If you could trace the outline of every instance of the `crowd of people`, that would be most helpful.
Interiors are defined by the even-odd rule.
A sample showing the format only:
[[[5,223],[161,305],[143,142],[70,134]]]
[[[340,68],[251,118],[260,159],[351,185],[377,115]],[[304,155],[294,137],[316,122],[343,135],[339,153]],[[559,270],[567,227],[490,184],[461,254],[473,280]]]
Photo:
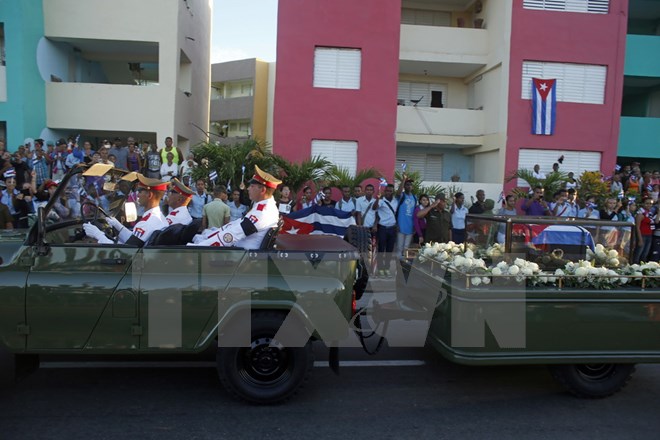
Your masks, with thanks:
[[[541,185],[532,188],[528,197],[520,200],[513,194],[501,195],[499,206],[480,189],[467,207],[464,193],[427,195],[413,193],[413,182],[404,174],[400,185],[370,185],[339,188],[341,196],[334,201],[332,188],[324,187],[315,194],[311,187],[305,187],[298,198],[286,184],[278,187],[276,207],[281,216],[317,204],[352,213],[357,224],[370,228],[378,255],[376,274],[385,277],[390,276],[390,255],[402,255],[406,248],[428,242],[463,242],[466,238],[466,214],[513,216],[517,215],[585,218],[625,222],[633,224],[634,262],[656,260],[660,254],[660,216],[656,215],[660,185],[660,171],[641,172],[638,162],[616,169],[606,180],[611,193],[599,206],[596,196],[582,194],[571,172],[561,189],[548,196]],[[248,191],[237,189],[230,191],[222,185],[215,185],[209,192],[206,179],[191,180],[192,172],[197,165],[193,155],[184,156],[168,136],[162,149],[145,141],[139,146],[132,137],[127,137],[125,146],[120,138],[103,142],[97,149],[87,141],[81,145],[73,138],[49,142],[39,139],[21,146],[12,154],[5,150],[4,142],[0,141],[0,228],[27,228],[30,215],[49,200],[67,170],[79,163],[112,163],[118,168],[139,173],[147,178],[165,182],[178,182],[190,190],[183,207],[192,220],[199,219],[204,229],[220,228],[233,221],[244,219],[251,203]],[[99,181],[92,185],[74,184],[54,205],[53,214],[65,218],[77,215],[84,200],[90,200],[109,211],[114,194]],[[181,207],[166,192],[157,204],[160,210],[166,217]],[[129,201],[138,201],[138,194],[128,188],[118,188]],[[534,176],[541,180],[546,178],[538,165],[534,167]],[[503,231],[498,231],[497,241],[504,242]],[[138,215],[144,215],[146,210],[138,204]],[[552,172],[558,169],[557,163]]]

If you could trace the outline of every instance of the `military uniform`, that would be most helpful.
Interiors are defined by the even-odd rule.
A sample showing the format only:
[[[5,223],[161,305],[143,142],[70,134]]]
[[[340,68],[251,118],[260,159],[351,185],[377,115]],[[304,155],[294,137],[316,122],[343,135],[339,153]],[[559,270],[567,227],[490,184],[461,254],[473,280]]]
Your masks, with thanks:
[[[193,219],[186,205],[184,205],[172,210],[165,219],[168,225],[178,224],[187,225],[191,223]],[[171,191],[174,191],[182,196],[190,199],[193,195],[193,191],[174,177],[170,182],[171,184]]]

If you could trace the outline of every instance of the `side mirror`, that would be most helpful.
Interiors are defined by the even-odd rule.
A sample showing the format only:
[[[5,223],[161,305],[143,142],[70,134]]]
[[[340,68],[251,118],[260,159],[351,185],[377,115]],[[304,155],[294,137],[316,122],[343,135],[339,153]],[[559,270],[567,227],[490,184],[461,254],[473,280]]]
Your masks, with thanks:
[[[126,222],[129,223],[135,222],[137,219],[137,211],[136,206],[134,202],[127,202],[124,206],[124,211]]]

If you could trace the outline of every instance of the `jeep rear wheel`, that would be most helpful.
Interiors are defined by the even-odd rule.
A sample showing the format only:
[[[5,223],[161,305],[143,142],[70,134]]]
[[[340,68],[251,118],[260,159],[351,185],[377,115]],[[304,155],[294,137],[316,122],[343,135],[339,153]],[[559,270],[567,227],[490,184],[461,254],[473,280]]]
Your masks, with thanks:
[[[216,356],[218,373],[222,384],[234,397],[258,404],[272,404],[284,401],[293,396],[310,377],[314,359],[310,340],[302,347],[286,347],[274,338],[284,320],[284,315],[273,312],[257,312],[252,314],[250,347],[219,347]]]
[[[630,380],[635,370],[634,364],[578,364],[574,365],[559,365],[550,367],[553,377],[566,388],[569,392],[578,397],[587,398],[601,398],[609,396],[621,390]]]

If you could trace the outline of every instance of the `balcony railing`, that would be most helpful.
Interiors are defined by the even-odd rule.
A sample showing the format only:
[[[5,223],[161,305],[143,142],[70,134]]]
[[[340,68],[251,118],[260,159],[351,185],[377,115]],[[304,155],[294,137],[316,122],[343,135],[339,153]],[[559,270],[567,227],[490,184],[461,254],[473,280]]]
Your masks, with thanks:
[[[488,49],[488,31],[483,29],[431,26],[407,25],[403,24],[401,28],[400,47],[400,56],[401,60],[485,65],[487,61]]]
[[[463,136],[483,136],[485,131],[484,115],[482,110],[475,110],[443,108],[415,107],[411,106],[397,106],[397,133],[420,135]]]

